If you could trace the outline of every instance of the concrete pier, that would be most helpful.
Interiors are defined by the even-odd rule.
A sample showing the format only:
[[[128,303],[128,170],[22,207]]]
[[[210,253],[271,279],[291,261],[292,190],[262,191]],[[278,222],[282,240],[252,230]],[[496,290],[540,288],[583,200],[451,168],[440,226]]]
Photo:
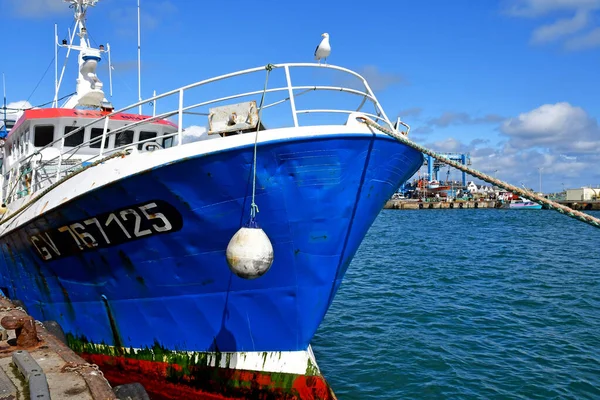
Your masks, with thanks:
[[[390,200],[385,204],[384,209],[400,209],[407,210],[430,209],[468,209],[491,208],[496,208],[496,201],[461,201],[449,202],[441,201],[423,202],[408,200]]]
[[[32,399],[41,400],[61,400],[65,399],[88,400],[118,400],[113,389],[100,371],[72,352],[57,336],[51,335],[41,322],[35,320],[4,297],[0,297],[0,365],[0,400]]]
[[[403,200],[391,199],[384,205],[384,209],[401,209],[405,210],[428,209],[451,209],[496,208],[501,208],[501,202],[491,200],[479,201],[456,201],[452,202],[438,201],[428,201],[422,202],[411,200],[401,199]],[[578,201],[554,200],[557,203],[564,205],[573,209],[573,210],[586,211],[600,210],[600,201]],[[548,207],[543,206],[544,209]]]

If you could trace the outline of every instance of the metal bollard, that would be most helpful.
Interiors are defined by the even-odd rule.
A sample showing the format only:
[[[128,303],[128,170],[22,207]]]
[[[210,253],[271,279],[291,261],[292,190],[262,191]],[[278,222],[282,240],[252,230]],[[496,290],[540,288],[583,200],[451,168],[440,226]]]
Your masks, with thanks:
[[[14,313],[4,317],[0,322],[3,328],[8,329],[14,329],[16,334],[17,344],[20,347],[30,347],[36,345],[39,341],[37,335],[37,331],[33,317],[26,315],[19,311],[18,314]]]

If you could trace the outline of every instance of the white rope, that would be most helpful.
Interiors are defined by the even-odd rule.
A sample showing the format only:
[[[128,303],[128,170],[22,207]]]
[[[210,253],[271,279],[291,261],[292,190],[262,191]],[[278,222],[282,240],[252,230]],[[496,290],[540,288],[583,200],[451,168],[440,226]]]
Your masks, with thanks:
[[[257,149],[258,133],[260,129],[261,121],[261,113],[263,106],[267,88],[270,73],[273,68],[273,64],[268,64],[265,68],[267,72],[263,91],[260,103],[257,114],[258,114],[258,119],[256,132],[255,137],[254,149],[253,164],[253,177],[252,196],[252,200],[250,214],[250,223],[253,224],[255,219],[256,215],[259,211],[258,207],[255,201],[256,187],[256,176],[257,154]]]
[[[600,229],[600,219],[596,218],[591,215],[573,209],[545,198],[535,193],[527,191],[468,167],[457,162],[446,158],[439,154],[412,141],[404,134],[400,134],[383,127],[366,117],[358,117],[359,120],[368,125],[420,152],[428,155],[441,162],[482,180],[517,194],[522,197],[532,200],[539,204],[545,205],[550,209],[556,210],[558,212],[596,227]]]

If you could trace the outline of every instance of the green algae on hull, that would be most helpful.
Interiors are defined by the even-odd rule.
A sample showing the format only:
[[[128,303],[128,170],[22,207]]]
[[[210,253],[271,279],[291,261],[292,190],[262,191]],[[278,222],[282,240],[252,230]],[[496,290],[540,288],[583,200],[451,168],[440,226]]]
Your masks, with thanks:
[[[122,357],[144,361],[155,361],[169,364],[168,373],[168,378],[177,381],[184,379],[206,379],[207,368],[217,371],[219,369],[230,369],[235,370],[235,366],[231,363],[242,356],[245,360],[248,352],[238,352],[234,358],[232,353],[228,352],[224,353],[217,351],[213,353],[169,350],[156,341],[152,347],[146,347],[139,349],[111,346],[104,343],[96,344],[91,342],[84,336],[77,337],[69,333],[66,336],[69,347],[77,353],[94,354],[116,357]],[[290,373],[268,372],[274,383],[280,383],[284,387],[291,387],[294,380],[298,375]],[[309,358],[307,363],[305,376],[321,376],[319,369],[313,361]],[[270,353],[262,351],[263,369],[267,363]],[[239,382],[231,381],[234,386],[245,386],[247,382]],[[281,352],[277,352],[277,358],[281,360]]]

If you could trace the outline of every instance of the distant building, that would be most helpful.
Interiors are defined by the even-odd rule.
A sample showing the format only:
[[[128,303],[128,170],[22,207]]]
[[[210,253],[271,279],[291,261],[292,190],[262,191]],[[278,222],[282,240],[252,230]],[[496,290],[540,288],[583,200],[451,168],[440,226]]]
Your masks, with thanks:
[[[466,189],[468,192],[472,193],[472,194],[477,192],[478,188],[476,184],[474,182],[470,181],[471,182],[468,182]]]
[[[583,187],[576,189],[566,189],[566,201],[583,201],[600,200],[600,188]]]

